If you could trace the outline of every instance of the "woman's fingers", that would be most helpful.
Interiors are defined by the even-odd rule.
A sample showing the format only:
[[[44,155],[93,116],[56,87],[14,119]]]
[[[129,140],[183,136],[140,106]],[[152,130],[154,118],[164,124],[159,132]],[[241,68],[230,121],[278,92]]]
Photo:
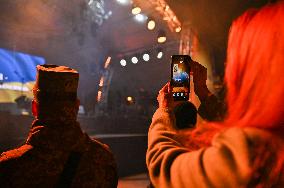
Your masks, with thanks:
[[[168,87],[168,93],[172,94],[171,93],[171,87],[170,82],[167,83]]]
[[[169,82],[159,91],[159,93],[164,92],[162,93],[167,93],[168,92]]]
[[[159,92],[159,94],[157,98],[160,107],[170,107],[171,103],[171,90],[169,81]]]

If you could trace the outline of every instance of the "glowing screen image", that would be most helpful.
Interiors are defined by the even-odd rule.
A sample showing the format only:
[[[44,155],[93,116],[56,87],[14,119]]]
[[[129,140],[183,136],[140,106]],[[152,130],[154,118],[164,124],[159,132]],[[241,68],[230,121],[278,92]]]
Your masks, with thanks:
[[[15,102],[16,98],[22,95],[26,95],[28,97],[32,98],[32,93],[31,91],[36,78],[36,66],[41,65],[45,63],[45,59],[41,57],[31,55],[13,51],[6,50],[0,48],[0,103],[4,103]]]
[[[181,61],[177,61],[173,63],[172,71],[172,84],[173,88],[172,93],[173,91],[173,97],[182,97],[186,98],[188,96],[189,90],[189,81],[190,77],[188,68],[185,62]]]

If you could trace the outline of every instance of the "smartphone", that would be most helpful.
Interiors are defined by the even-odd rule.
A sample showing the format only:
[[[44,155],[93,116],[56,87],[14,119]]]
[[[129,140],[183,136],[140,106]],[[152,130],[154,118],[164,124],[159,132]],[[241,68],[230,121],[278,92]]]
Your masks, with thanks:
[[[192,60],[191,60],[190,56],[186,55],[174,55],[172,56],[171,69],[171,84],[173,99],[176,101],[186,101],[189,99],[190,87],[190,65]]]

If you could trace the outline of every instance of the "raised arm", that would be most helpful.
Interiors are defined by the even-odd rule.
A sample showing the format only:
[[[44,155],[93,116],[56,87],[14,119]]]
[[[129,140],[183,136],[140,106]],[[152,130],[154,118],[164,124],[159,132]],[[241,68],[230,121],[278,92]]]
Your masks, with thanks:
[[[249,173],[248,162],[249,157],[245,155],[248,154],[245,135],[242,131],[230,131],[224,135],[222,134],[213,139],[212,146],[208,147],[204,147],[193,151],[182,145],[179,140],[179,134],[175,126],[175,119],[171,109],[171,105],[164,105],[172,102],[167,103],[167,93],[162,93],[167,90],[161,90],[158,98],[159,100],[160,107],[154,114],[148,135],[148,148],[146,157],[146,161],[151,181],[155,187],[160,187],[165,188],[169,187],[173,188],[178,187],[232,187],[245,185]]]

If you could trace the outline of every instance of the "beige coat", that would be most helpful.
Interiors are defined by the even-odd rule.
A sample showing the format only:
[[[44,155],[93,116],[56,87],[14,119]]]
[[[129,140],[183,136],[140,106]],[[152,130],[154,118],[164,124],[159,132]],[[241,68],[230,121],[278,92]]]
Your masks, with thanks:
[[[150,179],[155,187],[168,188],[180,188],[187,187],[191,188],[214,187],[255,187],[260,184],[264,187],[284,187],[283,164],[277,166],[282,166],[282,170],[276,168],[277,157],[279,153],[278,151],[283,145],[283,140],[267,131],[254,128],[230,128],[214,136],[211,146],[192,151],[178,141],[178,135],[174,126],[174,118],[172,113],[165,109],[158,109],[153,117],[151,126],[148,135],[148,149],[146,158],[147,166],[149,170]]]

